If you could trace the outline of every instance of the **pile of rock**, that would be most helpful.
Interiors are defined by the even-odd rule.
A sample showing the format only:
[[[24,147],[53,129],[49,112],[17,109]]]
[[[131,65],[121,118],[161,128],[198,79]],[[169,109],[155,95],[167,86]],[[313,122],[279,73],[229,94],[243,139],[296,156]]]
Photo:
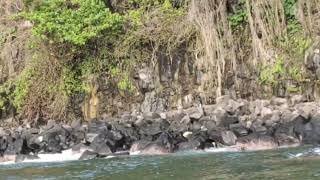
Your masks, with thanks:
[[[151,112],[138,115],[125,114],[118,118],[94,120],[89,123],[83,123],[79,121],[74,121],[70,125],[62,124],[57,124],[53,121],[49,121],[46,126],[34,128],[28,127],[18,127],[12,130],[8,129],[0,129],[0,161],[6,161],[12,159],[19,161],[28,158],[36,158],[36,154],[47,153],[59,153],[70,148],[74,152],[81,152],[83,156],[79,159],[86,159],[139,152],[143,154],[161,154],[189,150],[198,150],[226,146],[230,146],[240,150],[255,150],[275,148],[281,146],[294,146],[302,144],[318,144],[320,140],[320,113],[319,104],[315,102],[304,102],[302,97],[296,96],[289,100],[280,98],[273,98],[269,100],[258,100],[250,102],[243,100],[234,100],[225,95],[219,99],[215,105],[207,105],[180,110],[158,113]]]

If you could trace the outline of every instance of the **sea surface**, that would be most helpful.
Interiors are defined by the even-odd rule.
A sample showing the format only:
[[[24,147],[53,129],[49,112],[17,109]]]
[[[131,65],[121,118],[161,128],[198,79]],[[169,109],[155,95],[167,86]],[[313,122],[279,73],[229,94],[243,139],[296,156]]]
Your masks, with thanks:
[[[225,180],[258,180],[262,179],[271,180],[294,180],[299,179],[304,180],[313,179],[317,180],[320,179],[320,156],[304,157],[296,157],[297,155],[310,149],[312,147],[295,148],[253,152],[189,152],[159,156],[129,156],[117,157],[106,159],[99,159],[84,161],[47,162],[27,163],[23,163],[4,165],[0,165],[0,179],[18,180],[23,179],[37,179],[41,180],[68,179],[98,179],[105,180],[109,179],[122,180],[151,180],[155,179],[162,180],[195,180],[199,179],[204,180],[214,179]]]

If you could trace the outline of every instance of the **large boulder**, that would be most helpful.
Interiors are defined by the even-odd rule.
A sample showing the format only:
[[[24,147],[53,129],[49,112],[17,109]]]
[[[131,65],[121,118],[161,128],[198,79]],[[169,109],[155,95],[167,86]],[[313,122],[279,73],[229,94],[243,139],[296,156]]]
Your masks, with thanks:
[[[230,130],[232,130],[235,134],[235,135],[239,137],[248,135],[249,133],[248,129],[244,126],[242,124],[238,123],[239,124],[234,124],[230,125]]]
[[[90,160],[95,158],[98,157],[98,153],[91,151],[87,150],[83,152],[80,157],[79,160]]]
[[[238,123],[239,121],[238,116],[236,115],[232,115],[226,110],[224,108],[217,105],[211,105],[209,106],[204,106],[205,115],[207,115],[203,118],[209,119],[215,122],[216,126],[224,127],[228,127],[232,124]],[[201,121],[205,121],[207,120],[201,119],[199,120]]]
[[[189,108],[184,110],[185,114],[187,114],[191,119],[195,120],[199,120],[204,114],[204,112],[202,108],[198,107],[191,107],[193,108]]]
[[[146,155],[158,155],[165,154],[173,152],[174,147],[173,140],[171,135],[167,133],[162,133],[158,138],[156,141],[150,141],[142,140],[134,142],[130,150],[130,154],[134,154],[136,153]]]
[[[191,139],[185,142],[182,142],[178,144],[177,151],[185,151],[196,150],[200,150],[205,148],[205,142],[204,142],[199,138],[197,139]]]
[[[69,148],[70,142],[69,138],[70,136],[70,132],[59,125],[54,125],[54,127],[41,133],[39,137],[38,138],[44,142],[41,143],[44,143],[44,150],[45,152],[56,153],[60,153],[61,151]]]
[[[222,143],[225,145],[230,145],[228,146],[234,145],[236,144],[237,136],[231,131],[223,131],[221,134],[222,139]]]
[[[130,154],[134,154],[139,153],[146,148],[146,146],[150,144],[151,142],[152,141],[140,140],[135,142],[134,142],[131,147],[130,150]]]
[[[20,155],[16,155],[15,159],[15,163],[24,162],[22,161],[30,160],[34,160],[39,159],[39,157],[35,155],[30,155],[22,154],[18,154]]]
[[[102,132],[99,132],[101,133],[97,135],[90,144],[90,148],[95,152],[101,156],[106,156],[112,154],[115,150],[115,143],[112,138],[112,134],[110,132],[106,131]]]
[[[14,136],[7,136],[7,147],[4,153],[6,155],[14,155],[19,154],[23,152],[23,148],[24,140],[20,137],[22,136],[16,135],[12,135]]]
[[[316,114],[318,115],[314,115],[314,117],[312,117],[311,121],[305,124],[304,125],[302,129],[298,129],[301,131],[302,139],[302,143],[309,144],[320,144],[320,114]]]
[[[133,142],[137,141],[139,139],[139,135],[135,127],[134,128],[132,124],[113,124],[112,126],[112,130],[114,131],[117,140],[117,146],[123,149],[124,150],[128,150]]]
[[[154,136],[155,137],[163,132],[167,131],[169,128],[170,124],[167,120],[161,119],[156,119],[152,121],[148,120],[144,120],[138,124],[136,124],[138,131],[139,129],[139,134],[143,137],[150,137],[153,138],[149,140],[154,140]]]

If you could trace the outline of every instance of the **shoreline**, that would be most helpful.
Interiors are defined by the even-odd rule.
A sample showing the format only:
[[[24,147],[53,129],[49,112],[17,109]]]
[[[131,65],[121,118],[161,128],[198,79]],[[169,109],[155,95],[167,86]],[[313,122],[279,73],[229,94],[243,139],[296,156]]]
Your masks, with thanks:
[[[305,146],[281,146],[283,147],[279,147],[270,149],[248,150],[240,150],[235,147],[212,148],[208,149],[198,150],[192,150],[182,151],[164,154],[140,154],[140,152],[135,152],[126,154],[116,155],[110,155],[103,157],[98,157],[86,159],[80,159],[80,157],[84,154],[82,153],[77,153],[72,151],[72,149],[65,150],[60,153],[54,154],[39,154],[38,153],[37,158],[32,158],[30,159],[29,160],[27,156],[26,159],[17,161],[15,160],[0,162],[0,166],[3,165],[9,165],[19,163],[49,163],[70,162],[74,162],[83,160],[102,159],[110,159],[120,157],[124,157],[147,156],[152,156],[175,155],[194,154],[198,154],[227,153],[237,153],[254,152],[274,150],[287,149],[293,148],[304,147]],[[320,154],[320,150],[317,148],[312,148],[312,149],[308,151],[295,154],[294,155],[293,153],[291,158],[296,157],[303,157],[307,155],[312,155],[311,152],[318,153],[318,155]],[[19,155],[16,155],[16,158],[19,158]]]
[[[317,145],[320,141],[320,104],[316,102],[304,102],[301,97],[294,97],[293,99],[275,98],[268,100],[247,101],[242,99],[234,100],[227,96],[223,96],[213,105],[206,105],[184,109],[165,112],[133,113],[125,113],[118,117],[102,119],[96,119],[89,122],[74,121],[70,124],[57,123],[51,119],[45,126],[31,127],[25,124],[13,129],[1,127],[0,132],[0,162],[5,162],[14,159],[16,163],[31,159],[37,159],[39,154],[58,154],[69,149],[79,155],[78,159],[103,158],[109,156],[128,155],[138,151],[143,155],[159,155],[194,150],[203,150],[211,148],[232,148],[238,151],[265,150],[309,144]]]

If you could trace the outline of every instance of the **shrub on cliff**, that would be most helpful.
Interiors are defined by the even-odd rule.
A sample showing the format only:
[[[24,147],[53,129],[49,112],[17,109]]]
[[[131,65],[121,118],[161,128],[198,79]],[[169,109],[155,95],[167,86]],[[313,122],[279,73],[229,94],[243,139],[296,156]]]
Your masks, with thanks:
[[[33,11],[23,14],[26,18],[34,23],[33,33],[38,36],[44,39],[48,39],[52,42],[59,43],[70,43],[74,45],[84,45],[91,39],[99,37],[106,31],[110,36],[120,30],[123,20],[122,16],[116,13],[111,12],[102,1],[98,0],[93,1],[89,0],[52,0],[48,1],[44,1]]]

